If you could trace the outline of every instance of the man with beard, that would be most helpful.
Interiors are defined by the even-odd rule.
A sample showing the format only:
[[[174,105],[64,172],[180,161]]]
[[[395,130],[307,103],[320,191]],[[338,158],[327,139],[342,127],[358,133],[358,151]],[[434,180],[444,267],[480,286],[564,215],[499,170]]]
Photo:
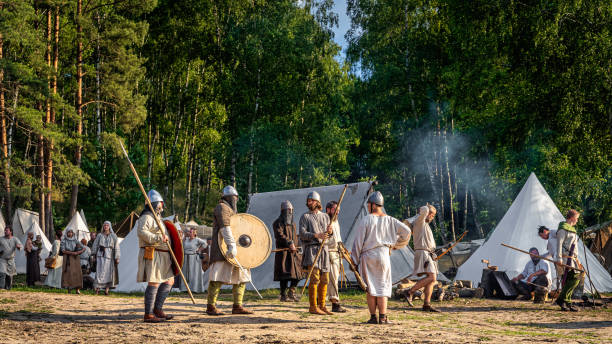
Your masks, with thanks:
[[[210,252],[209,283],[206,314],[214,316],[223,315],[216,307],[217,299],[222,285],[227,284],[233,285],[232,291],[233,295],[233,301],[232,314],[252,314],[254,313],[242,307],[246,284],[251,278],[250,270],[246,269],[242,270],[228,262],[223,255],[221,251],[218,238],[220,232],[223,237],[223,239],[227,246],[226,256],[231,259],[237,255],[236,243],[230,225],[230,219],[237,211],[238,194],[236,190],[233,186],[226,186],[222,192],[222,197],[214,211],[213,220],[213,232]]]
[[[549,272],[549,267],[546,261],[540,259],[538,248],[532,247],[529,251],[531,255],[531,259],[525,266],[524,270],[517,276],[511,280],[515,287],[524,299],[531,299],[531,292],[535,291],[538,286],[546,288],[550,285]]]
[[[339,224],[337,219],[331,223],[332,235],[327,239],[326,244],[329,251],[330,259],[330,270],[328,288],[328,293],[329,299],[332,304],[332,313],[343,313],[347,310],[340,305],[338,287],[338,282],[342,273],[341,270],[342,262],[338,250],[338,244],[342,242]],[[326,212],[330,219],[331,220],[337,208],[338,204],[336,201],[329,201],[326,206]]]
[[[298,252],[296,245],[298,238],[295,225],[293,219],[293,206],[288,200],[281,202],[281,213],[278,219],[274,220],[273,227],[276,244],[276,248],[282,251],[275,252],[274,281],[280,281],[280,302],[292,301],[296,302],[299,301],[295,292],[298,282],[302,277],[301,260],[301,256]],[[286,287],[290,284],[289,289]],[[289,292],[287,296],[287,289]]]
[[[136,224],[140,250],[139,249],[138,263],[137,282],[148,282],[144,297],[144,304],[145,310],[144,321],[156,323],[172,319],[172,315],[165,314],[162,309],[165,301],[171,289],[174,282],[174,275],[172,267],[172,259],[169,251],[168,240],[168,233],[166,227],[158,228],[155,216],[161,216],[164,206],[163,199],[159,193],[154,190],[150,190],[147,194],[153,209],[146,205]]]
[[[22,250],[22,245],[18,238],[13,236],[13,231],[10,226],[6,226],[4,231],[5,235],[4,237],[0,238],[0,288],[10,290],[12,285],[13,277],[16,273],[16,267],[14,257],[17,249]]]
[[[324,315],[333,315],[325,308],[325,301],[329,279],[330,264],[328,247],[324,245],[321,250],[321,254],[316,262],[315,258],[321,246],[322,241],[327,237],[332,234],[332,229],[329,216],[321,211],[322,208],[320,195],[315,191],[311,191],[307,197],[307,206],[309,210],[301,216],[299,223],[299,236],[303,249],[302,266],[306,272],[312,270],[310,275],[309,288],[309,300],[310,306],[309,311],[311,314]]]
[[[384,200],[382,194],[378,191],[370,195],[367,206],[369,215],[363,218],[356,229],[351,256],[354,262],[358,264],[359,272],[367,285],[367,298],[368,308],[371,316],[368,324],[388,324],[387,309],[387,298],[391,296],[392,288],[390,249],[403,247],[408,243],[411,233],[410,228],[398,220],[385,214],[383,210]],[[377,308],[379,313],[378,319],[376,313]]]
[[[415,292],[424,287],[424,302],[422,310],[428,312],[440,312],[431,306],[430,302],[433,289],[437,281],[438,268],[434,251],[436,247],[435,241],[429,224],[434,218],[436,214],[436,208],[431,205],[421,206],[418,216],[412,224],[414,251],[414,267],[413,276],[418,276],[425,275],[426,277],[420,280],[408,291],[406,297],[411,307],[412,305],[412,299]]]

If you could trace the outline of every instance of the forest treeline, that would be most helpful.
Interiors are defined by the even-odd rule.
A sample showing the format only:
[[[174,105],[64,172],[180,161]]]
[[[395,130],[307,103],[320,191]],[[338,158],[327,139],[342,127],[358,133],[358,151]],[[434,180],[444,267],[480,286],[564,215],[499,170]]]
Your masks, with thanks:
[[[347,0],[351,24],[346,55],[332,38],[338,19],[331,0],[170,1],[166,0],[0,0],[0,123],[2,188],[0,196],[5,220],[18,206],[38,211],[45,231],[64,225],[75,211],[83,208],[89,224],[97,227],[106,219],[116,222],[143,206],[142,196],[117,143],[122,139],[146,187],[158,188],[166,200],[166,213],[210,224],[211,211],[224,184],[234,184],[242,196],[239,209],[246,209],[250,193],[377,179],[389,212],[400,217],[410,216],[426,201],[441,209],[435,223],[440,242],[450,241],[468,228],[472,237],[484,236],[502,215],[531,171],[535,172],[562,211],[571,206],[583,211],[586,226],[612,218],[611,4],[606,1],[395,1]]]

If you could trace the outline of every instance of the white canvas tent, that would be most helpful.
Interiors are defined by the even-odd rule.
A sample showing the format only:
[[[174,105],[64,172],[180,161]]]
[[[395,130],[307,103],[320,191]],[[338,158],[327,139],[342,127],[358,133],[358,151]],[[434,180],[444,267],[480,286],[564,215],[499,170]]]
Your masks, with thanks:
[[[274,236],[272,226],[273,222],[277,219],[280,213],[280,205],[282,201],[288,200],[294,205],[294,222],[298,222],[301,215],[307,211],[306,200],[308,192],[317,191],[321,196],[323,208],[328,201],[338,200],[343,189],[344,185],[327,186],[252,194],[247,212],[260,218],[266,225],[274,242]],[[366,204],[370,183],[366,182],[349,184],[342,204],[339,216],[339,222],[342,234],[342,238],[348,250],[351,250],[355,233],[353,229],[362,218],[367,215]],[[393,282],[411,274],[413,270],[414,255],[411,248],[405,247],[392,253],[391,258]],[[253,282],[258,289],[277,288],[279,283],[273,281],[274,259],[274,252],[264,264],[252,270]],[[345,263],[345,270],[349,279],[355,280],[354,276]],[[439,273],[438,279],[449,281],[443,275]]]
[[[26,274],[26,268],[27,260],[25,254],[25,243],[27,239],[27,234],[30,230],[34,232],[34,239],[37,235],[41,236],[42,243],[42,247],[40,255],[41,261],[39,262],[40,266],[40,274],[46,274],[45,261],[44,259],[47,257],[51,249],[52,245],[49,241],[46,236],[42,231],[37,221],[33,221],[30,226],[25,232],[26,234],[23,238],[19,238],[24,248],[22,250],[18,250],[15,255],[15,262],[18,274]]]
[[[489,260],[491,265],[497,265],[501,271],[506,271],[509,278],[513,278],[521,272],[530,258],[528,255],[506,248],[499,244],[504,243],[525,250],[535,246],[542,253],[546,252],[547,242],[537,235],[537,228],[542,225],[555,230],[560,222],[565,219],[535,175],[532,172],[527,181],[514,201],[487,241],[463,264],[459,267],[456,280],[471,280],[476,286],[481,280],[482,270],[485,266],[480,260],[485,259]],[[601,292],[612,292],[612,278],[588,249],[586,255],[592,281],[596,289]],[[583,244],[580,239],[578,250],[578,258],[585,265],[585,253]],[[584,291],[590,291],[590,285],[587,277],[584,284]],[[555,269],[551,268],[553,280],[555,279]]]
[[[88,228],[88,226],[87,221],[83,210],[82,208],[79,212],[79,214],[80,214],[83,221],[86,227]]]
[[[136,224],[134,226],[127,236],[120,241],[121,260],[118,266],[119,280],[119,284],[116,286],[115,291],[120,292],[143,292],[146,288],[146,283],[143,282],[139,283],[136,282],[136,278],[138,269],[138,255],[140,250]],[[170,221],[175,219],[175,215],[161,219]],[[175,223],[178,229],[180,228],[179,224]]]
[[[78,240],[86,239],[88,242],[90,239],[90,232],[88,228],[82,218],[80,212],[75,212],[70,222],[66,226],[62,234],[64,237],[68,228],[72,228]]]
[[[23,244],[25,241],[26,233],[31,227],[33,223],[39,224],[39,213],[19,208],[15,211],[11,225],[13,230],[13,235],[19,239]]]
[[[2,235],[5,233],[3,232],[6,226],[6,223],[1,211],[0,212],[0,230]]]

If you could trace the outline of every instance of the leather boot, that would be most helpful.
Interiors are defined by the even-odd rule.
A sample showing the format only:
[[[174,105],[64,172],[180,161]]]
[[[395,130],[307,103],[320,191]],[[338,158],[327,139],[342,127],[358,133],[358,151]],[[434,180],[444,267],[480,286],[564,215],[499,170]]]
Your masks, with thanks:
[[[366,324],[378,324],[378,318],[376,314],[372,314],[370,318],[367,322],[364,323]]]
[[[299,300],[299,299],[296,294],[296,288],[294,287],[290,287],[288,293],[288,301],[298,302]]]
[[[422,308],[422,311],[427,312],[440,312],[440,310],[434,308],[429,304],[424,304]]]
[[[333,315],[333,313],[328,310],[327,309],[325,305],[325,300],[327,296],[327,284],[320,283],[318,286],[317,304],[320,310],[324,313],[328,315]]]
[[[379,320],[379,324],[392,324],[392,322],[390,322],[387,315],[386,314],[384,315],[380,315]]]
[[[325,315],[325,313],[320,310],[317,306],[317,285],[315,285],[311,283],[309,286],[309,302],[310,306],[309,311],[312,314],[321,315]]]
[[[241,306],[243,305],[238,305],[234,304],[232,308],[232,314],[253,314],[253,312],[246,309]]]
[[[567,307],[568,307],[569,311],[574,312],[579,312],[579,309],[571,304],[572,303],[566,303]]]
[[[165,314],[162,310],[154,309],[154,315],[159,318],[165,320],[169,320],[173,319],[173,315]]]
[[[332,303],[332,312],[335,313],[344,313],[348,311],[338,303]]]
[[[206,314],[213,316],[217,316],[224,315],[224,313],[220,312],[216,307],[215,305],[211,304],[207,304]]]
[[[153,314],[145,314],[144,317],[144,322],[151,323],[157,323],[165,321],[165,319],[161,319],[157,317]]]
[[[287,299],[287,295],[281,293],[279,299],[279,301],[284,302],[290,301]]]
[[[570,310],[566,307],[566,303],[562,300],[559,298],[557,298],[555,302],[556,304],[560,306],[562,312],[563,311],[567,311]]]

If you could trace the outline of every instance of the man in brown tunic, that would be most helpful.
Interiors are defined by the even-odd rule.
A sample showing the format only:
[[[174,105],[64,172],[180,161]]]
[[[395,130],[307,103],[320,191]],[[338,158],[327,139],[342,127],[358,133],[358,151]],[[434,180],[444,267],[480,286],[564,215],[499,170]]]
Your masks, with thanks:
[[[287,200],[281,203],[281,213],[278,219],[274,221],[273,226],[274,234],[276,242],[276,248],[283,251],[276,252],[275,256],[274,277],[274,281],[280,281],[280,301],[298,301],[295,291],[297,284],[302,277],[301,260],[301,256],[298,252],[296,246],[298,239],[295,225],[293,219],[293,205]],[[289,295],[287,295],[287,287],[290,282]]]

